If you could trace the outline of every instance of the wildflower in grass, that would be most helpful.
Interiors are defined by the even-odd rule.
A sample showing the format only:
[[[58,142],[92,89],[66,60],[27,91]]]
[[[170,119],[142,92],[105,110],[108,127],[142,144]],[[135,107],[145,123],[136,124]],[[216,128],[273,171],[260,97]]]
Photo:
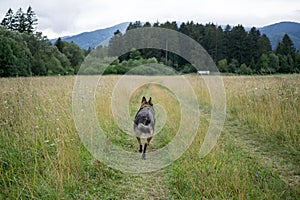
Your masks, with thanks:
[[[24,99],[20,99],[20,103],[24,103],[26,101]]]
[[[29,150],[27,150],[26,149],[25,154],[29,154]]]
[[[13,111],[8,112],[12,115],[13,113]]]
[[[256,172],[255,177],[258,178],[259,176],[258,172],[257,174]]]

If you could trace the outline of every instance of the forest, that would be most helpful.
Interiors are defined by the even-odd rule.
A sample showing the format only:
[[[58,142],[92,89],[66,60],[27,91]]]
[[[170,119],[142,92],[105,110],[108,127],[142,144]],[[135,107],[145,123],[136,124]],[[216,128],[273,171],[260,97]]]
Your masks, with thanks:
[[[87,52],[83,50],[77,45],[71,42],[71,43],[59,40],[53,45],[46,36],[45,36],[40,32],[35,31],[38,20],[35,13],[29,5],[27,12],[23,12],[21,8],[14,14],[13,10],[9,9],[1,23],[0,30],[0,77],[25,76],[34,76],[57,75],[61,75],[76,74],[79,67],[87,54]]]
[[[242,25],[238,25],[232,27],[228,25],[224,28],[211,23],[204,25],[192,22],[182,23],[178,26],[177,22],[168,22],[161,24],[157,22],[152,25],[148,22],[143,24],[139,21],[129,24],[127,31],[132,29],[144,27],[160,27],[174,30],[187,35],[202,45],[214,61],[217,66],[219,71],[224,73],[251,74],[263,74],[286,73],[300,73],[300,54],[294,46],[294,45],[288,34],[285,34],[282,41],[278,41],[277,47],[273,50],[272,49],[270,41],[266,35],[261,33],[254,27],[247,32]],[[149,49],[143,49],[138,52],[143,59],[148,59],[152,57],[155,57],[159,63],[163,63],[166,65],[171,66],[179,72],[188,73],[195,72],[196,69],[190,65],[187,61],[177,55],[175,55],[170,52],[168,54],[168,59],[166,59],[166,54],[163,50]],[[118,31],[116,31],[114,36],[109,43],[109,55],[114,56],[114,52],[118,52],[118,40],[121,40],[124,35]],[[120,61],[131,59],[130,53],[119,57]]]
[[[204,47],[214,61],[220,72],[230,74],[264,74],[287,73],[300,73],[300,52],[297,50],[289,36],[285,34],[282,40],[278,42],[276,48],[272,49],[270,41],[266,35],[262,34],[254,27],[247,31],[242,25],[221,27],[211,23],[203,25],[192,21],[179,24],[175,22],[156,23],[152,24],[148,22],[144,23],[137,21],[129,24],[126,31],[133,29],[145,27],[160,27],[174,30],[187,35],[192,38]],[[76,43],[63,41],[60,37],[53,45],[41,32],[36,31],[37,24],[38,19],[33,9],[29,6],[25,13],[20,7],[15,14],[12,9],[8,10],[0,25],[0,77],[24,76],[67,75],[76,74],[87,55],[90,55],[90,67],[83,72],[86,74],[99,74],[98,66],[99,59],[91,59],[100,53],[92,53],[93,49],[83,50]],[[193,73],[197,70],[184,59],[168,51],[168,58],[164,50],[150,49],[134,50],[119,57],[115,57],[120,47],[118,42],[126,35],[117,30],[114,35],[110,40],[108,47],[99,45],[96,49],[107,56],[107,61],[111,61],[110,66],[102,73],[107,74],[124,74],[134,67],[141,65],[155,63],[172,67],[179,73]]]

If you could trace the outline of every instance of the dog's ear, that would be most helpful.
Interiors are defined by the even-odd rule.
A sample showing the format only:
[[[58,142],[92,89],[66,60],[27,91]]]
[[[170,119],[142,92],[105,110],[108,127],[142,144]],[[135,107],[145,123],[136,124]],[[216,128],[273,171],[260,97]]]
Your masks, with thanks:
[[[142,105],[147,103],[147,101],[145,97],[143,96],[141,103]]]
[[[152,98],[150,96],[148,103],[149,105],[153,106],[152,102]]]

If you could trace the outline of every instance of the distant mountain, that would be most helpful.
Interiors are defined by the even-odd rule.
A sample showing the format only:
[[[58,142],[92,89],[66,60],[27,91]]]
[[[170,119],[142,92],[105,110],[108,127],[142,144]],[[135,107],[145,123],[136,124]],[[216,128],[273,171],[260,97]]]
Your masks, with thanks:
[[[292,40],[296,49],[300,50],[300,23],[292,22],[282,22],[278,23],[270,25],[260,28],[258,28],[262,34],[266,34],[270,40],[272,45],[273,49],[275,49],[278,43],[278,41],[281,41],[285,33],[286,34],[287,33]]]
[[[103,29],[96,30],[94,31],[81,33],[77,35],[71,36],[61,37],[63,40],[71,42],[72,41],[77,44],[84,49],[88,49],[89,47],[94,48],[100,45],[108,45],[109,39],[113,36],[115,31],[119,30],[124,34],[130,22],[125,22],[114,26]],[[270,40],[272,45],[273,49],[275,49],[278,42],[282,40],[284,34],[288,34],[292,40],[296,49],[300,50],[300,23],[292,22],[281,22],[259,28],[258,29],[262,34],[266,34]],[[251,29],[246,27],[245,29],[248,31]],[[58,39],[54,39],[50,42],[54,42]]]
[[[119,24],[112,27],[97,30],[89,32],[84,32],[77,35],[61,37],[62,40],[70,42],[72,41],[84,49],[88,49],[89,47],[94,48],[98,46],[99,45],[108,45],[109,39],[113,36],[115,31],[118,30],[124,33],[129,24],[129,22],[125,22],[120,24]],[[54,43],[58,39],[56,38],[57,39],[52,39],[51,42]]]

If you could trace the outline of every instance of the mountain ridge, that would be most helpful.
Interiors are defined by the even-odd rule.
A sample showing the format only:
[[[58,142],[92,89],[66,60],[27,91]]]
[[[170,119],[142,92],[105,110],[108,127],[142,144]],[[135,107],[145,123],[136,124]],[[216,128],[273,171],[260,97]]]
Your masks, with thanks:
[[[83,49],[94,48],[100,45],[108,45],[109,41],[109,39],[113,36],[115,31],[118,30],[122,32],[123,33],[125,33],[127,26],[128,28],[129,22],[124,22],[107,28],[84,32],[75,35],[69,36],[65,36],[61,37],[62,40],[70,42],[73,42],[80,46]],[[55,43],[55,41],[59,38],[57,38],[49,40],[53,43]]]
[[[71,36],[67,36],[61,37],[61,39],[70,42],[72,41],[84,49],[88,49],[89,47],[94,48],[100,45],[104,45],[104,46],[108,45],[110,37],[113,37],[115,31],[118,30],[124,33],[130,22],[125,22],[103,29],[98,29],[93,31],[83,32],[76,35]],[[276,23],[272,24],[261,27],[256,27],[262,34],[266,34],[270,41],[273,49],[275,49],[279,41],[281,41],[284,35],[284,34],[288,34],[292,40],[296,49],[300,50],[300,23],[296,22],[286,21]],[[53,43],[58,39],[56,38],[49,41]],[[248,30],[247,26],[245,29]]]
[[[284,22],[280,22],[269,25],[259,28],[257,29],[260,30],[261,34],[266,34],[268,37],[271,43],[273,49],[275,49],[279,41],[281,41],[284,35],[287,34],[289,35],[294,44],[294,47],[299,50],[300,48],[300,23],[296,22],[286,21],[282,21]]]

